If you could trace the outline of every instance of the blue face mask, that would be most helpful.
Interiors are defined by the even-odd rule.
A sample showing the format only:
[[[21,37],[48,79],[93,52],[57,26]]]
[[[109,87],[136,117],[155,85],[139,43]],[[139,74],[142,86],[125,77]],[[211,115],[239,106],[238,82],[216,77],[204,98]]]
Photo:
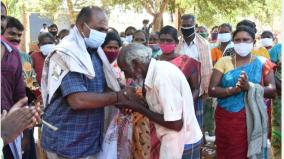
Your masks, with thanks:
[[[92,29],[85,23],[86,26],[90,29],[90,33],[88,38],[83,34],[84,35],[84,39],[87,47],[93,48],[97,48],[101,46],[104,42],[106,37],[106,33],[100,32],[94,29]]]

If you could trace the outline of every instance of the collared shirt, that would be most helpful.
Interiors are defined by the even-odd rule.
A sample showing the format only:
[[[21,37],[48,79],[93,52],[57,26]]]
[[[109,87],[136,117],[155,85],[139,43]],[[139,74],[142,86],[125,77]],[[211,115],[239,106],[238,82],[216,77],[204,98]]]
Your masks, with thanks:
[[[5,52],[3,58],[2,56],[1,65],[1,109],[4,110],[10,110],[10,109],[17,101],[26,96],[24,78],[23,80],[22,68],[21,59],[18,50],[17,50],[13,48],[3,41],[1,39],[1,45],[2,43],[5,47]]]
[[[188,46],[183,38],[182,37],[177,47],[176,48],[176,53],[181,54],[185,54],[198,61],[201,63],[201,76],[200,95],[201,95],[208,92],[208,89],[212,72],[212,65],[211,54],[209,48],[209,44],[207,40],[203,38],[198,34],[195,34],[195,37],[192,43]],[[196,50],[197,47],[197,52]]]
[[[91,156],[95,155],[100,151],[103,137],[102,133],[104,125],[104,108],[85,110],[73,110],[67,101],[66,97],[71,94],[81,92],[86,92],[103,93],[106,83],[102,63],[95,49],[90,54],[96,76],[92,79],[88,79],[85,75],[74,72],[69,72],[63,79],[59,89],[57,91],[52,98],[50,103],[46,107],[43,119],[55,126],[58,127],[58,131],[54,131],[44,125],[43,124],[42,139],[42,145],[45,150],[52,152],[64,157],[71,158],[77,158]]]
[[[182,48],[182,50],[181,48],[183,54],[187,55],[192,58],[198,61],[200,61],[199,53],[196,43],[196,36],[194,39],[189,45],[184,41]]]
[[[162,114],[165,121],[176,121],[182,119],[183,121],[183,128],[179,132],[172,130],[166,128],[155,123],[155,125],[157,132],[157,136],[161,139],[160,158],[168,158],[170,159],[175,158],[181,158],[185,144],[193,144],[199,141],[202,137],[202,133],[197,121],[195,114],[194,108],[193,99],[190,87],[183,73],[174,65],[168,62],[164,61],[156,61],[155,59],[151,59],[147,75],[145,80],[146,98],[148,104],[151,111]]]
[[[41,52],[36,52],[32,53],[31,57],[32,57],[34,69],[36,73],[36,77],[37,81],[39,84],[40,86],[41,82],[42,72],[44,64],[45,57],[43,56]]]

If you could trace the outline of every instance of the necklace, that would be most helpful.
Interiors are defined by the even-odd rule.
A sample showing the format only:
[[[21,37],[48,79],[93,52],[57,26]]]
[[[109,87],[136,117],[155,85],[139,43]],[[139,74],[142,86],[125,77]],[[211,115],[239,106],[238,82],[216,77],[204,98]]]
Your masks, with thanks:
[[[234,67],[236,70],[237,67],[236,54],[234,56]],[[250,59],[248,64],[251,63],[252,58],[252,54],[250,54]]]

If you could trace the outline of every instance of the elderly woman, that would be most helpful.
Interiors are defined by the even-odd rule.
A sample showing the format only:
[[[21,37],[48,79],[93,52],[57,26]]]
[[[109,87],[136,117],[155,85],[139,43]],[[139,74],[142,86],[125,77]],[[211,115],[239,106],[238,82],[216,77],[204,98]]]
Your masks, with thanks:
[[[240,25],[233,34],[233,38],[235,55],[223,57],[217,62],[214,68],[209,88],[209,95],[218,98],[218,104],[215,115],[216,125],[216,135],[217,157],[219,159],[236,159],[247,158],[248,144],[247,130],[245,106],[245,94],[249,89],[249,82],[262,85],[264,92],[264,97],[269,98],[275,97],[275,82],[273,70],[272,71],[274,65],[268,60],[264,58],[252,55],[253,46],[255,42],[255,36],[256,32],[254,27]]]

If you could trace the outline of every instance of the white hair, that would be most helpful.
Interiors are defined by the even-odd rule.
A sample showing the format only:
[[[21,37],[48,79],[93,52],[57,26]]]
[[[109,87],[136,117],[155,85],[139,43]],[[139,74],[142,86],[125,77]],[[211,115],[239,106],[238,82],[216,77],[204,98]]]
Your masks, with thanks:
[[[134,44],[130,44],[121,48],[119,55],[118,60],[126,63],[131,69],[133,68],[132,63],[133,60],[137,60],[139,62],[145,64],[149,63],[151,59],[152,52],[151,48],[145,46],[141,44],[140,44],[132,43]]]

